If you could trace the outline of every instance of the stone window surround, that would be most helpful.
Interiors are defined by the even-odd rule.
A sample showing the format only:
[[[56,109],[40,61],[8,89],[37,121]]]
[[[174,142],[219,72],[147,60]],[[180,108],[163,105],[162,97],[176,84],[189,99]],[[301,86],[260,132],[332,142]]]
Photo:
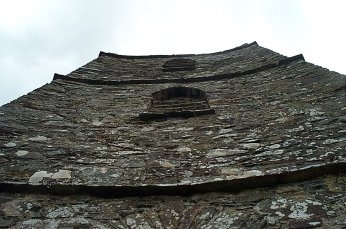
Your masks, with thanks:
[[[209,114],[215,114],[215,110],[210,108],[208,103],[207,94],[203,91],[197,88],[194,88],[182,86],[175,86],[173,87],[165,88],[157,91],[151,94],[152,98],[148,107],[148,111],[143,113],[139,114],[140,119],[145,121],[152,120],[157,120],[162,119],[164,120],[168,118],[177,117],[189,118],[190,117]]]

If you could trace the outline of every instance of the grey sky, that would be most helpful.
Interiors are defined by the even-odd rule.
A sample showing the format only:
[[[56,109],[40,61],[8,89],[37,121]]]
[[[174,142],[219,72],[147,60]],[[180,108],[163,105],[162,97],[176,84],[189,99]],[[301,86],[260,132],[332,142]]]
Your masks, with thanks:
[[[233,0],[67,0],[0,0],[0,106],[51,81],[54,73],[66,74],[96,58],[100,51],[131,55],[197,53],[217,52],[255,41],[264,46],[287,56],[302,53],[307,61],[341,73],[346,74],[346,66],[343,56],[346,51],[346,33],[344,29],[346,1],[342,0]]]

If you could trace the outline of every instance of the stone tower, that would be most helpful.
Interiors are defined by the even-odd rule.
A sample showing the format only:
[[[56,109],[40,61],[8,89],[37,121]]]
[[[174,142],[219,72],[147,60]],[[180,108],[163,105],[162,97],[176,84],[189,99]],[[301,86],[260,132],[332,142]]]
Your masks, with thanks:
[[[255,42],[226,51],[208,54],[188,55],[127,56],[101,52],[99,57],[65,76],[56,74],[52,82],[0,108],[0,227],[27,228],[314,228],[346,228],[345,198],[346,134],[346,76],[306,62],[302,55],[287,57],[262,47]]]

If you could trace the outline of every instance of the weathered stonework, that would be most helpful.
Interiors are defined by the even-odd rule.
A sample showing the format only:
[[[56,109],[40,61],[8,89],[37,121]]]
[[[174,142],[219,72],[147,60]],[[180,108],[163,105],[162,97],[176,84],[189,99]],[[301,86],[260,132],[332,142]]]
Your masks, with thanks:
[[[345,76],[306,62],[301,55],[288,58],[252,43],[224,52],[196,55],[154,56],[123,56],[101,52],[98,58],[66,76],[56,74],[52,82],[0,108],[0,186],[1,194],[0,227],[29,228],[89,227],[104,228],[226,228],[346,228],[345,200],[346,130],[346,80]],[[206,94],[208,100],[194,101],[194,106],[188,106],[188,101],[185,97],[179,112],[189,112],[190,116],[176,115],[158,119],[143,119],[140,115],[148,111],[165,114],[162,103],[152,106],[152,94],[164,89],[178,87],[199,89]],[[197,114],[203,108],[215,112]],[[167,71],[168,60],[175,60],[168,67],[175,70]],[[180,69],[178,58],[185,59]]]

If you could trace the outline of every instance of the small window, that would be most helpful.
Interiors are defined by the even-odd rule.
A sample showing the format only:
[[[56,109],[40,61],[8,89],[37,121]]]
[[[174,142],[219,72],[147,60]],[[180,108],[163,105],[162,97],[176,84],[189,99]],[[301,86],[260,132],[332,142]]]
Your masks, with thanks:
[[[170,117],[182,117],[187,118],[200,115],[213,114],[215,113],[215,110],[210,108],[208,102],[206,93],[200,89],[187,87],[172,87],[164,89],[152,93],[152,98],[148,107],[148,111],[140,114],[139,116],[141,120],[145,120],[166,119]]]
[[[166,72],[184,71],[188,71],[195,70],[196,68],[196,61],[192,60],[193,59],[181,58],[175,58],[177,59],[172,59],[165,62],[163,66],[163,71]]]

